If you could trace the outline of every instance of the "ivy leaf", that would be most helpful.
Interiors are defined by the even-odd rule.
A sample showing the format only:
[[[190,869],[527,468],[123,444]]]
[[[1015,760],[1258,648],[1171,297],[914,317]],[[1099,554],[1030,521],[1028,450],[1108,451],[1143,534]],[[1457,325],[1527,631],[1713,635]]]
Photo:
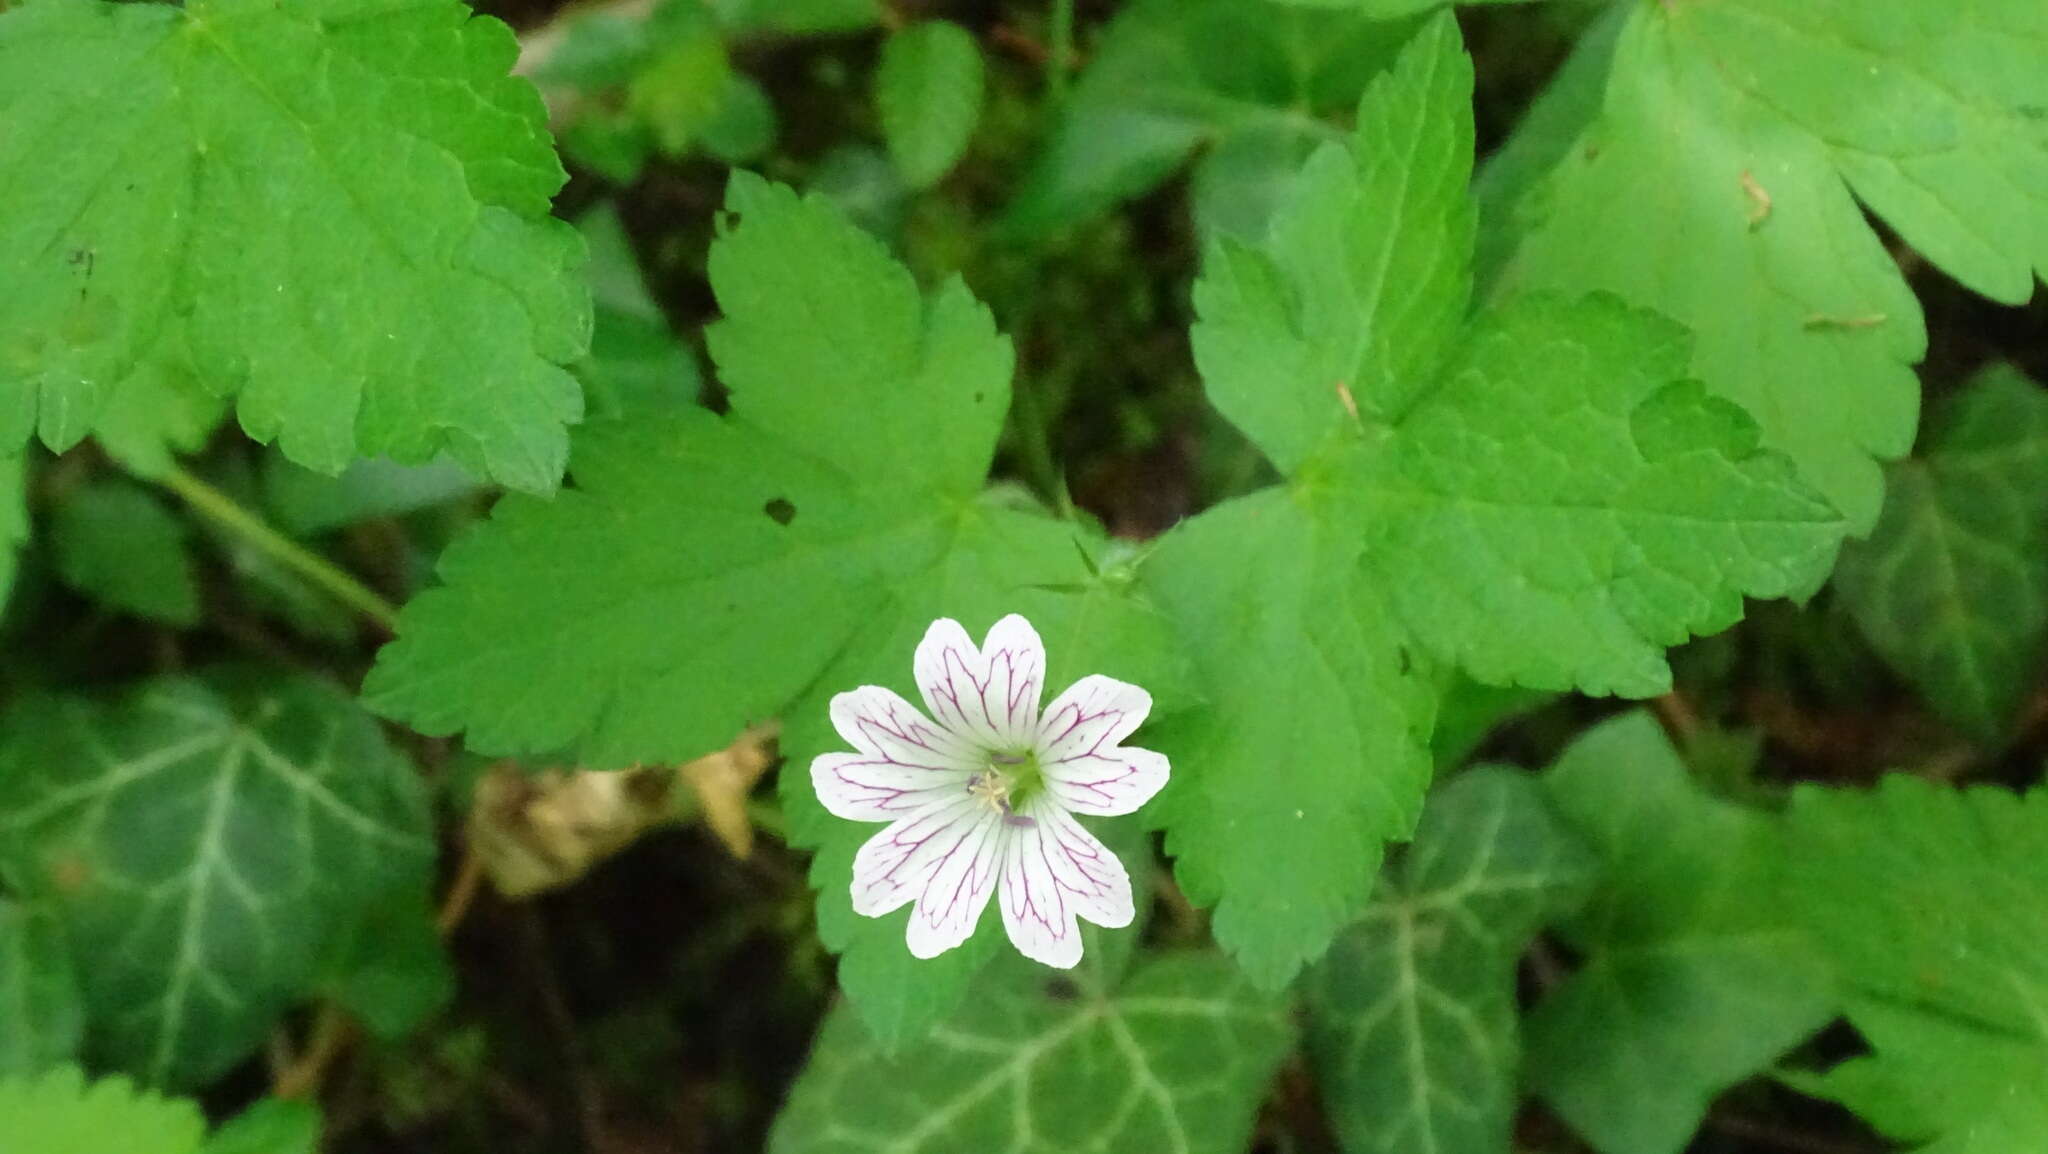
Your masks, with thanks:
[[[189,526],[147,490],[124,480],[100,480],[72,489],[57,502],[50,530],[57,571],[67,584],[110,608],[173,626],[192,626],[199,618],[199,594],[187,547]]]
[[[1868,541],[1845,550],[1834,583],[1845,604],[1886,661],[1917,685],[1942,715],[1980,736],[1996,736],[2004,730],[2037,677],[2048,627],[2048,395],[2014,369],[1999,366],[1978,376],[1931,432],[1921,456],[1893,467],[1884,510]]]
[[[1282,1005],[1256,993],[1219,957],[1185,953],[1148,959],[1113,993],[1092,992],[1042,970],[998,975],[917,1048],[892,1058],[870,1041],[844,1006],[830,1015],[768,1141],[771,1154],[950,1151],[1011,1149],[1172,1151],[1176,1154],[1233,1154],[1244,1149],[1268,1081],[1292,1040]]]
[[[35,1079],[0,1079],[0,1133],[7,1134],[11,1147],[27,1154],[106,1154],[109,1150],[128,1154],[199,1154],[205,1138],[204,1119],[196,1104],[139,1090],[125,1078],[113,1077],[89,1083],[76,1067],[59,1067]]]
[[[0,867],[17,891],[62,917],[77,955],[93,960],[81,973],[95,1057],[158,1085],[204,1084],[248,1054],[290,1002],[308,991],[335,934],[366,908],[425,885],[433,851],[424,792],[409,764],[387,744],[373,721],[338,691],[309,678],[230,672],[152,680],[110,701],[39,697],[20,700],[7,715],[0,754]]]
[[[1758,415],[1768,444],[1787,453],[1861,534],[1875,522],[1883,489],[1876,460],[1902,456],[1911,444],[1919,393],[1910,366],[1925,353],[1920,308],[1857,204],[1859,198],[1916,250],[1976,291],[2010,304],[2027,299],[2036,269],[2048,269],[2048,135],[2036,111],[2048,104],[2048,75],[2037,65],[2048,14],[2035,0],[1984,0],[1960,7],[1934,0],[1875,5],[1846,0],[1743,0],[1722,5],[1636,5],[1616,49],[1603,115],[1550,174],[1541,209],[1508,275],[1513,286],[1609,290],[1674,317],[1701,333],[1692,368],[1710,388]]]
[[[1206,143],[1214,149],[1198,166],[1197,183],[1228,201],[1239,188],[1287,178],[1318,143],[1340,137],[1340,130],[1320,117],[1350,112],[1371,77],[1387,64],[1411,27],[1374,21],[1355,14],[1307,11],[1264,0],[1141,0],[1124,8],[1106,30],[1061,113],[1054,135],[1005,214],[1005,228],[1022,235],[1043,235],[1089,219],[1164,182]],[[1256,238],[1264,223],[1198,206],[1198,217],[1231,219]]]
[[[83,1013],[74,965],[62,925],[52,915],[0,899],[0,1079],[37,1074],[57,1063],[75,1058],[82,1039]]]
[[[1982,1154],[2040,1148],[2048,1141],[2048,967],[2038,944],[2048,936],[2048,791],[2037,788],[2023,797],[1989,786],[1956,791],[1903,775],[1890,775],[1869,792],[1801,787],[1789,817],[1796,907],[1841,975],[1850,1019],[1876,1052],[1832,1068],[1817,1086],[1888,1133],[1930,1154]]]
[[[1787,905],[1783,829],[1778,821],[1702,795],[1688,779],[1684,763],[1648,713],[1633,712],[1596,726],[1568,748],[1546,775],[1551,801],[1602,859],[1601,882],[1585,912],[1565,926],[1566,936],[1586,957],[1583,967],[1539,1004],[1527,1018],[1528,1082],[1603,1154],[1675,1154],[1686,1145],[1716,1094],[1756,1072],[1832,1018],[1836,1003],[1825,968]]]
[[[907,183],[919,189],[934,184],[953,167],[967,147],[980,114],[984,93],[983,61],[973,37],[958,25],[941,19],[917,23],[892,34],[884,46],[875,77],[875,95],[889,152]]]
[[[191,419],[164,391],[182,377],[237,398],[242,427],[306,466],[333,473],[358,454],[418,462],[444,450],[478,473],[523,490],[550,491],[558,480],[581,396],[562,366],[582,353],[589,309],[573,274],[581,250],[571,230],[546,215],[563,175],[547,139],[541,102],[527,83],[506,76],[517,50],[511,32],[449,0],[373,4],[360,0],[203,0],[184,6],[38,0],[0,16],[0,116],[11,128],[0,148],[0,196],[11,206],[0,235],[0,380],[12,395],[0,443],[15,444],[33,431],[60,449],[111,419],[134,451],[179,435]],[[253,233],[249,221],[283,223]]]
[[[1129,591],[1130,575],[1082,552],[1094,544],[1074,527],[981,496],[1009,395],[1010,347],[957,280],[926,297],[878,243],[825,204],[741,174],[728,195],[737,217],[712,248],[710,274],[725,314],[708,339],[732,398],[728,417],[696,408],[583,430],[575,450],[575,487],[548,502],[512,497],[499,504],[487,525],[443,554],[440,587],[413,600],[365,686],[373,705],[431,734],[466,729],[469,746],[488,753],[575,751],[586,767],[683,761],[726,744],[746,723],[785,712],[783,797],[794,844],[814,849],[822,936],[844,954],[839,977],[884,1045],[915,1039],[950,1010],[1000,938],[999,928],[934,961],[915,963],[903,942],[903,918],[855,918],[849,900],[852,853],[876,829],[829,817],[809,794],[808,760],[841,744],[826,722],[830,695],[863,684],[902,685],[922,630],[945,614],[982,629],[1011,610],[1028,615],[1052,647],[1052,676],[1099,672],[1143,683],[1171,707],[1174,643],[1166,623]]]
[[[1307,980],[1308,1053],[1348,1151],[1439,1151],[1443,1154],[1491,1154],[1508,1148],[1517,1092],[1518,1041],[1515,972],[1524,944],[1545,918],[1569,912],[1584,898],[1595,876],[1592,854],[1554,817],[1534,777],[1500,767],[1479,767],[1455,778],[1431,793],[1410,847],[1389,866],[1363,922],[1342,936]]]

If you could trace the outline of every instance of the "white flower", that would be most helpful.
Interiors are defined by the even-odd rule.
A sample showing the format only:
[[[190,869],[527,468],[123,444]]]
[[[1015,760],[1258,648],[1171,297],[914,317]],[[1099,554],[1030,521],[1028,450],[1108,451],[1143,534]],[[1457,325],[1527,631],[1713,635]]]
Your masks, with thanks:
[[[1163,754],[1118,744],[1144,722],[1152,703],[1144,689],[1096,674],[1079,680],[1039,714],[1046,660],[1042,641],[1028,621],[1014,613],[995,624],[978,650],[959,622],[942,618],[931,625],[914,656],[914,677],[935,722],[889,689],[869,685],[835,696],[829,708],[834,727],[858,752],[819,755],[811,765],[814,786],[823,805],[839,818],[891,823],[861,847],[854,864],[851,892],[855,912],[878,917],[914,901],[906,939],[913,955],[929,959],[968,939],[992,895],[998,893],[1007,935],[1023,954],[1051,966],[1070,969],[1083,954],[1076,917],[1107,927],[1125,927],[1134,916],[1130,879],[1120,861],[1072,815],[1128,815],[1152,797],[1166,782],[1170,768]]]

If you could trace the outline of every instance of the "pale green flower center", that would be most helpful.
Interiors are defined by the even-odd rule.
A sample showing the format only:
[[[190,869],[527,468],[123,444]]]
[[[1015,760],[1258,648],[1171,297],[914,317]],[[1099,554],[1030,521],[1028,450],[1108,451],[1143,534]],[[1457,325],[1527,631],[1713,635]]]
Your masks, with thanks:
[[[969,792],[1006,817],[1028,822],[1029,818],[1017,817],[1017,812],[1035,798],[1044,788],[1044,773],[1033,750],[992,752],[985,769],[972,775],[968,782]]]

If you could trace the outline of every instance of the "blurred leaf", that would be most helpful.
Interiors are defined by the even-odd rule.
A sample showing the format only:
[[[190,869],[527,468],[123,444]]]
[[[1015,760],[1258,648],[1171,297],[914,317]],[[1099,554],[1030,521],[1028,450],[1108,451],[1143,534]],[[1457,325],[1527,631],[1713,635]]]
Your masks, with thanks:
[[[379,1039],[403,1038],[447,1004],[455,992],[456,977],[436,925],[436,916],[423,885],[410,894],[394,893],[365,911],[340,933],[329,950],[328,975],[320,984],[324,992]]]
[[[1041,969],[989,974],[963,1008],[920,1045],[892,1058],[873,1044],[844,1006],[831,1014],[768,1139],[769,1154],[842,1154],[1033,1150],[1176,1151],[1185,1154],[1237,1154],[1244,1149],[1269,1079],[1290,1044],[1290,1027],[1282,1005],[1255,992],[1217,955],[1163,955],[1142,962],[1114,993],[1095,992]]]
[[[647,128],[660,151],[671,158],[682,158],[697,140],[704,127],[715,120],[730,87],[731,67],[724,45],[707,21],[701,33],[660,47],[635,74],[626,87],[626,106]]]
[[[109,1077],[88,1084],[77,1067],[61,1067],[35,1078],[0,1078],[0,1132],[12,1154],[200,1154],[205,1138],[204,1118],[195,1103],[139,1090],[125,1078]]]
[[[1439,672],[1439,707],[1431,745],[1433,761],[1441,772],[1460,765],[1476,751],[1492,732],[1512,719],[1542,707],[1560,696],[1554,692],[1483,685],[1451,667]]]
[[[595,299],[595,321],[590,355],[575,368],[585,385],[592,418],[618,418],[650,415],[696,404],[703,388],[697,357],[676,337],[646,285],[632,243],[614,207],[606,202],[588,211],[577,223],[591,252],[588,267]]]
[[[628,847],[648,830],[675,820],[676,775],[672,769],[655,766],[618,770],[549,771],[530,774],[504,763],[477,782],[468,824],[469,839],[493,885],[507,897],[520,898],[572,884],[596,865]]]
[[[979,48],[970,34],[956,24],[941,19],[916,23],[892,34],[885,43],[875,76],[875,98],[889,151],[906,182],[915,189],[935,184],[961,158],[972,136],[984,99],[984,71]]]
[[[792,34],[808,34],[852,31],[878,23],[881,12],[881,0],[709,0],[710,6],[724,24],[736,31],[764,30]]]
[[[1888,775],[1870,792],[1801,787],[1789,817],[1796,907],[1842,977],[1849,1017],[1876,1053],[1840,1064],[1818,1080],[1801,1083],[1843,1103],[1889,1134],[1928,1154],[1996,1154],[2048,1148],[2048,955],[2040,948],[2048,938],[2048,789],[2038,787],[2022,798],[1994,786],[1954,790],[1902,775]]]
[[[1077,224],[1162,183],[1203,143],[1216,143],[1227,158],[1207,180],[1214,218],[1255,239],[1264,231],[1248,218],[1242,190],[1275,183],[1292,174],[1309,142],[1343,139],[1343,130],[1323,118],[1350,114],[1370,78],[1390,61],[1415,24],[1377,22],[1351,12],[1317,12],[1262,0],[1139,0],[1122,8],[1095,48],[1044,151],[1006,212],[1004,228],[1031,237]],[[1248,142],[1297,141],[1291,145]]]
[[[123,479],[95,479],[63,494],[55,506],[50,530],[57,571],[68,585],[111,608],[182,628],[195,624],[199,616],[199,592],[186,547],[190,527],[150,492]]]
[[[2048,627],[2048,393],[2011,367],[1998,366],[1979,375],[1929,430],[1920,457],[1892,467],[1884,509],[1869,539],[1844,549],[1834,585],[1879,654],[1921,690],[1941,715],[1978,736],[1995,737],[2007,730],[2024,696],[2038,683]]]
[[[289,1101],[274,1098],[261,1100],[222,1126],[205,1146],[201,1154],[316,1154],[321,1134],[321,1116],[317,1107],[304,1101]]]
[[[1787,907],[1783,823],[1707,797],[1688,779],[1684,764],[1649,714],[1638,710],[1595,726],[1564,752],[1545,777],[1553,803],[1603,859],[1600,885],[1584,913],[1564,925],[1565,936],[1586,956],[1582,967],[1536,1006],[1526,1021],[1528,1083],[1603,1154],[1674,1154],[1686,1146],[1715,1095],[1756,1072],[1832,1018],[1836,1004],[1825,967]]]
[[[9,457],[0,457],[0,607],[4,607],[12,590],[20,559],[20,547],[29,535],[30,524],[27,503],[30,455],[25,451]]]
[[[1519,1065],[1515,968],[1528,939],[1544,919],[1571,912],[1591,888],[1597,863],[1589,851],[1553,816],[1537,779],[1518,770],[1479,766],[1432,791],[1411,843],[1389,867],[1362,924],[1341,936],[1307,979],[1308,1053],[1347,1152],[1494,1154],[1508,1149]]]
[[[777,130],[776,112],[765,90],[750,77],[735,71],[730,75],[726,89],[714,114],[699,127],[699,141],[706,151],[727,164],[737,165],[752,162],[768,152],[774,146]]]
[[[73,960],[62,926],[55,917],[0,898],[0,1079],[33,1075],[77,1056],[83,1033],[83,1012]]]
[[[338,529],[361,521],[401,515],[477,493],[481,487],[476,479],[446,457],[424,465],[404,465],[385,459],[358,460],[337,475],[320,474],[293,464],[280,454],[270,453],[263,458],[263,503],[272,520],[289,534],[304,537]]]
[[[81,969],[95,1058],[166,1086],[202,1085],[245,1057],[292,1001],[308,992],[329,946],[367,908],[424,883],[433,854],[425,795],[413,770],[350,699],[317,679],[268,671],[154,679],[110,700],[36,696],[14,702],[0,731],[0,868],[19,892],[63,917],[77,955],[92,961]]]

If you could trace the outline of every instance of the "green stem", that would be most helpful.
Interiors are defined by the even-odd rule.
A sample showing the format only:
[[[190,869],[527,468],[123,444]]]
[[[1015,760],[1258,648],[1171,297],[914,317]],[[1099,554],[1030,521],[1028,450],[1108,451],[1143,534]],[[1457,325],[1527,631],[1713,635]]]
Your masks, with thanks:
[[[388,632],[396,631],[398,608],[351,575],[270,527],[217,489],[174,465],[159,481],[195,509],[253,547],[301,575]]]
[[[1052,502],[1061,519],[1073,519],[1075,508],[1063,472],[1053,452],[1051,422],[1054,415],[1048,410],[1036,379],[1026,375],[1017,381],[1015,397],[1019,419],[1017,423],[1023,468],[1044,497]]]
[[[1075,0],[1053,0],[1050,25],[1049,88],[1050,101],[1056,107],[1064,101],[1073,64]]]

